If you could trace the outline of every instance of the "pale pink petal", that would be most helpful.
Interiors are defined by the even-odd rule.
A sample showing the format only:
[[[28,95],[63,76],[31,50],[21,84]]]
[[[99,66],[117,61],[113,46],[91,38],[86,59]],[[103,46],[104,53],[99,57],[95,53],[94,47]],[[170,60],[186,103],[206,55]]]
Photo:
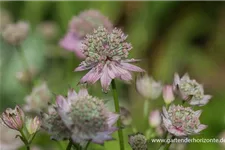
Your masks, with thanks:
[[[79,91],[78,95],[81,96],[87,96],[88,94],[88,92],[86,88],[81,88]]]
[[[107,121],[109,126],[111,126],[116,123],[119,117],[119,115],[114,113],[110,113]]]
[[[130,71],[139,72],[144,72],[146,71],[137,66],[127,63],[120,63],[122,68]]]
[[[102,73],[102,67],[103,66],[100,65],[96,66],[93,72],[89,77],[88,82],[92,84],[93,84],[98,80],[99,80],[102,75],[103,71]]]
[[[112,80],[109,75],[107,69],[108,71],[107,66],[105,66],[103,70],[103,73],[100,80],[101,80],[101,85],[104,91],[108,91],[109,87],[110,84]]]
[[[70,110],[70,107],[67,101],[63,96],[60,95],[56,97],[56,102],[58,107],[64,111],[67,112]]]
[[[182,79],[186,80],[190,80],[189,74],[187,73],[185,73],[182,77]]]
[[[169,117],[168,113],[165,107],[163,107],[163,114],[166,118],[170,118]]]
[[[171,121],[163,116],[162,115],[163,123],[164,127],[168,130],[172,125]]]
[[[199,125],[197,130],[194,131],[197,133],[198,133],[207,128],[207,125],[201,124]]]
[[[180,78],[178,74],[179,73],[175,73],[174,75],[174,79],[173,88],[175,91],[177,88],[177,86],[180,82]]]
[[[113,140],[112,136],[107,134],[103,132],[99,132],[101,133],[97,133],[96,137],[95,135],[94,138],[93,137],[92,142],[99,144],[104,144],[104,140],[105,141]]]
[[[131,63],[140,62],[142,60],[140,59],[127,59],[125,60],[121,60],[122,63]]]
[[[74,71],[81,71],[88,70],[94,67],[95,66],[97,65],[95,64],[91,64],[93,65],[86,66],[81,63],[77,68],[76,67]]]
[[[89,82],[90,77],[92,77],[94,73],[95,75],[95,68],[92,68],[88,73],[81,78],[80,83],[87,83],[85,82],[89,83],[90,81]]]
[[[195,117],[199,118],[202,112],[202,110],[197,110],[199,111],[195,111]]]
[[[115,71],[116,72],[118,73],[116,74],[117,78],[120,78],[121,80],[130,81],[132,78],[132,76],[129,71],[126,70],[120,67],[121,66],[114,65]]]

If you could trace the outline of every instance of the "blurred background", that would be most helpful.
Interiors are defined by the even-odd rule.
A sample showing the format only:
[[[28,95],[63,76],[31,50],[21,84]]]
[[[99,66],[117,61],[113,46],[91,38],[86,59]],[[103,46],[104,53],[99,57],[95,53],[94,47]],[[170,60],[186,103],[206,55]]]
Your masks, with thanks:
[[[122,29],[128,36],[128,41],[132,43],[133,48],[130,52],[129,58],[142,58],[142,62],[138,65],[147,70],[150,75],[166,84],[172,84],[174,72],[178,72],[181,75],[188,72],[190,76],[199,82],[203,83],[206,93],[213,95],[212,100],[207,105],[202,107],[203,111],[201,118],[201,122],[209,126],[197,138],[218,138],[225,129],[225,31],[225,2],[128,2],[79,2],[75,1],[65,2],[59,2],[46,1],[38,2],[24,1],[15,2],[0,2],[1,14],[1,27],[9,23],[21,20],[30,22],[31,30],[28,37],[21,46],[30,67],[34,73],[33,81],[35,85],[43,81],[46,82],[51,92],[55,94],[66,94],[68,87],[74,87],[77,91],[77,84],[79,80],[86,72],[73,72],[74,68],[78,66],[81,61],[74,53],[65,50],[59,46],[59,40],[63,38],[67,31],[68,24],[72,17],[77,15],[82,11],[89,9],[96,9],[109,18],[113,22],[114,26]],[[9,107],[13,107],[17,104],[22,105],[25,103],[25,97],[30,94],[32,89],[23,73],[24,69],[17,51],[16,52],[14,47],[6,43],[1,38],[0,45],[0,66],[1,88],[0,92],[1,99],[0,112]],[[148,128],[148,124],[145,120],[141,120],[144,100],[136,91],[134,82],[128,85],[118,81],[119,94],[122,104],[130,110],[133,120],[132,124],[141,132],[145,132]],[[59,144],[64,148],[67,142],[55,142],[50,140],[48,135],[44,133],[40,133],[34,141],[34,145],[37,145],[41,149],[57,149]],[[223,149],[221,145],[217,143],[191,143],[186,145],[185,149],[190,150],[218,150]],[[107,100],[107,104],[113,108],[111,93],[103,94],[99,84],[89,87],[89,93]],[[114,150],[118,148],[118,141],[106,142],[104,147],[93,144],[89,148],[93,150],[98,149]],[[163,101],[161,97],[151,103],[151,108],[161,108]],[[127,143],[127,135],[133,133],[132,129],[128,127],[124,130],[126,145],[126,149],[130,149]],[[153,149],[157,148],[158,144],[152,144]],[[113,135],[116,139],[117,134]],[[4,136],[1,131],[1,137]]]

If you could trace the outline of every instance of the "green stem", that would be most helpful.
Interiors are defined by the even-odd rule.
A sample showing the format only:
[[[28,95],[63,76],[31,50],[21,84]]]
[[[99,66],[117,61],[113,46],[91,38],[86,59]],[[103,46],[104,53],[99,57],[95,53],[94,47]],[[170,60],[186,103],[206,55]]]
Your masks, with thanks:
[[[149,100],[145,100],[144,103],[144,118],[148,118],[149,112]]]
[[[159,150],[163,150],[166,143],[166,141],[162,143],[161,142],[159,149]],[[167,131],[164,136],[164,137],[162,138],[166,140],[168,135],[168,131]]]
[[[112,86],[113,95],[115,108],[116,113],[120,114],[120,109],[119,105],[118,94],[117,92],[115,80],[112,80],[111,84]],[[117,122],[117,125],[119,129],[118,132],[119,139],[120,145],[120,150],[124,150],[124,147],[123,134],[121,127],[121,122],[120,117]]]
[[[92,141],[89,140],[86,145],[84,150],[87,150],[89,145],[90,145],[90,142]]]
[[[172,144],[171,140],[169,143],[166,143],[164,150],[168,150],[171,144]],[[174,136],[173,135],[171,139],[174,139],[176,137]]]
[[[71,149],[73,145],[73,143],[71,139],[70,139],[68,144],[66,150],[71,150]]]
[[[22,136],[23,140],[21,141],[23,141],[25,145],[27,150],[31,150],[30,149],[29,143],[23,131],[21,130],[20,132]]]

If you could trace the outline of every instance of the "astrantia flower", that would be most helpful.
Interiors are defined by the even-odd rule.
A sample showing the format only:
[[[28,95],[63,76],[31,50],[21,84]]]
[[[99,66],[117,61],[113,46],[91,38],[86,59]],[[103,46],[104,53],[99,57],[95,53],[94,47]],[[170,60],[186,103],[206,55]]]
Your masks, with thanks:
[[[8,108],[2,113],[1,118],[5,125],[12,129],[20,131],[23,127],[24,121],[25,116],[23,110],[18,106],[16,106],[15,109]]]
[[[163,120],[163,124],[167,131],[172,134],[176,136],[185,136],[190,135],[197,134],[201,131],[205,129],[207,126],[200,123],[199,117],[200,117],[202,110],[194,111],[189,107],[187,107],[171,105],[169,108],[168,112],[164,106],[163,109],[163,114],[162,116]]]
[[[175,92],[179,94],[183,100],[188,100],[189,104],[191,105],[195,105],[202,106],[208,103],[212,96],[210,95],[204,95],[204,90],[202,85],[197,82],[195,81],[197,80],[192,80],[190,79],[188,74],[185,74],[181,79],[178,74],[175,74],[174,79],[174,88]]]
[[[129,135],[129,143],[132,149],[133,150],[147,150],[147,140],[146,138],[143,134],[139,133],[135,133],[137,134]]]
[[[111,31],[113,29],[113,25],[112,24],[108,19],[108,18],[101,14],[99,11],[95,10],[88,10],[79,14],[78,16],[74,16],[70,22],[69,25],[69,30],[65,37],[60,41],[60,45],[67,50],[72,51],[74,51],[79,58],[83,58],[85,57],[82,52],[82,42],[86,34],[92,33],[94,29],[99,27],[100,26],[104,26],[107,30]]]
[[[102,100],[99,99],[94,97],[90,96],[85,89],[81,89],[78,94],[73,90],[68,91],[68,96],[69,97],[65,98],[62,96],[57,96],[58,111],[62,119],[65,124],[70,130],[72,134],[71,138],[72,138],[74,142],[79,143],[80,143],[91,140],[92,142],[102,144],[106,141],[108,140],[112,140],[111,134],[118,129],[112,126],[117,121],[118,117],[118,115],[111,112],[106,108]]]
[[[49,108],[48,113],[45,113],[41,112],[41,117],[42,123],[41,127],[51,135],[51,139],[56,140],[64,140],[69,139],[70,135],[71,136],[70,132],[66,126],[65,127],[64,123],[59,115],[56,110],[57,106],[51,105]]]
[[[10,44],[14,45],[18,45],[22,43],[26,38],[28,36],[29,28],[29,24],[27,22],[19,21],[18,23],[14,24],[8,24],[3,31],[2,34],[3,39]]]
[[[161,82],[157,82],[151,77],[146,74],[143,76],[141,76],[137,78],[136,83],[136,88],[139,94],[148,99],[157,99],[160,95],[162,91],[162,86]]]
[[[129,52],[132,48],[131,44],[125,41],[127,37],[123,33],[121,30],[115,29],[111,32],[107,31],[104,27],[100,27],[96,29],[92,35],[87,35],[83,43],[84,43],[83,51],[86,58],[74,71],[81,71],[91,69],[80,81],[80,83],[86,83],[93,84],[100,79],[103,90],[107,91],[111,82],[113,78],[118,78],[125,81],[130,81],[132,78],[130,71],[140,72],[144,72],[144,70],[129,63],[133,62],[137,62],[139,60],[131,59],[127,59]]]
[[[27,96],[26,97],[25,99],[26,103],[23,108],[24,108],[25,111],[32,112],[38,112],[46,110],[48,105],[47,104],[51,101],[52,95],[46,83],[44,82],[39,85],[35,86],[32,90],[31,94]]]

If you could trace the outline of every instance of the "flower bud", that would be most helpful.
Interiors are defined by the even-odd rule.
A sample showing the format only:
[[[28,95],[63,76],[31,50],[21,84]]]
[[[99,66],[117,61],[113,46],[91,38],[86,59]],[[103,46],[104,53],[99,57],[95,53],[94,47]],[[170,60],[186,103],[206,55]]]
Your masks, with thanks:
[[[133,150],[147,150],[147,140],[145,136],[144,135],[140,133],[135,133],[137,134],[129,135],[129,141],[128,141],[132,149]]]
[[[15,108],[16,109],[7,108],[2,114],[1,118],[5,125],[12,129],[20,131],[18,130],[21,130],[23,128],[24,118],[24,113],[22,109],[17,105]]]
[[[163,88],[163,97],[164,101],[166,104],[170,104],[175,98],[173,92],[173,87],[170,85],[165,85]]]
[[[136,83],[136,88],[139,94],[146,98],[151,99],[157,99],[160,95],[162,91],[162,84],[160,82],[156,82],[151,76],[150,78],[147,74],[141,77],[137,78]]]
[[[35,118],[28,118],[26,121],[26,127],[29,134],[33,134],[37,132],[40,128],[41,123],[40,119],[36,116]]]
[[[25,22],[21,21],[15,24],[10,24],[6,26],[2,33],[2,36],[5,41],[12,45],[18,45],[25,40],[28,35],[29,28],[29,24]]]
[[[149,122],[150,126],[154,128],[160,125],[161,123],[161,118],[160,111],[159,110],[155,110],[151,112],[149,116]]]

